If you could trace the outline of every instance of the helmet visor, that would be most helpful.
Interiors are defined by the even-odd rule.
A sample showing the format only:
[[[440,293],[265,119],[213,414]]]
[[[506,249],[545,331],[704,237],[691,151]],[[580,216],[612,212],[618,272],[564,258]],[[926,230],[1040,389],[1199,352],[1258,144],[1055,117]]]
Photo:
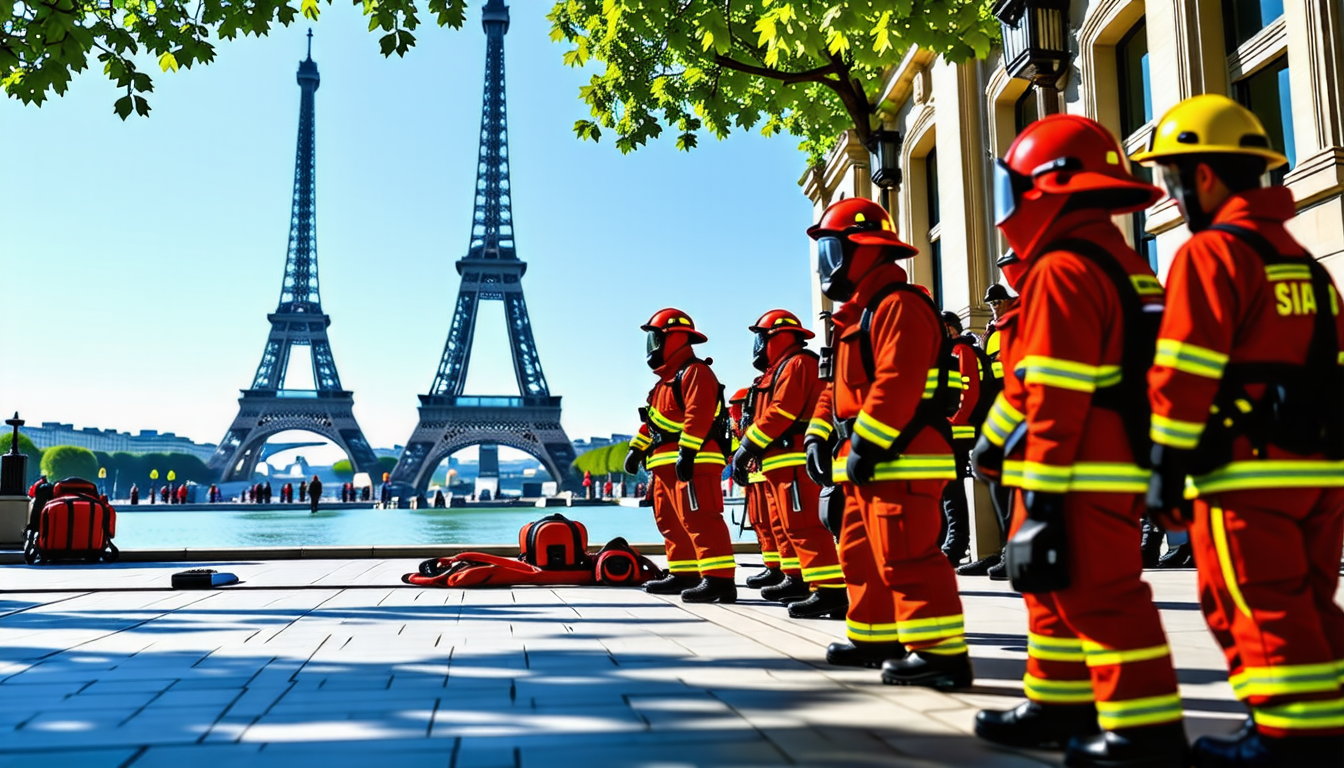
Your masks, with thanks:
[[[840,237],[833,236],[826,236],[818,239],[818,273],[823,283],[830,281],[832,277],[841,271],[844,263],[844,244]]]
[[[647,332],[646,347],[646,354],[650,355],[656,352],[662,348],[665,340],[665,335],[663,331],[659,330],[651,330]]]
[[[1015,213],[1021,193],[1032,186],[1030,180],[1014,171],[1001,159],[995,159],[993,179],[995,226],[1001,225]]]

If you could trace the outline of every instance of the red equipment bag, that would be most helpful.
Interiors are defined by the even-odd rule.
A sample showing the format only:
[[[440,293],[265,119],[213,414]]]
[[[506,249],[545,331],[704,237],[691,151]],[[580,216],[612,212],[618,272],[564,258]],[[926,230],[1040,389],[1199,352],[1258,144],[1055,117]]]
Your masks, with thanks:
[[[594,557],[594,575],[598,584],[606,586],[637,586],[654,579],[662,577],[663,571],[656,564],[633,549],[623,537],[617,537],[606,544]]]
[[[70,478],[56,484],[53,498],[45,504],[30,525],[24,553],[25,560],[29,565],[80,560],[91,563],[116,561],[119,553],[112,540],[115,534],[116,514],[113,507],[98,498],[96,485],[78,478]]]
[[[520,559],[526,563],[544,570],[591,570],[592,566],[587,554],[587,531],[583,524],[557,513],[523,526],[519,533]]]
[[[480,553],[469,552],[446,558],[429,559],[421,563],[417,573],[404,575],[402,579],[405,584],[453,588],[476,587],[507,587],[532,584],[541,585],[592,585],[596,583],[592,570],[544,570],[521,560]]]

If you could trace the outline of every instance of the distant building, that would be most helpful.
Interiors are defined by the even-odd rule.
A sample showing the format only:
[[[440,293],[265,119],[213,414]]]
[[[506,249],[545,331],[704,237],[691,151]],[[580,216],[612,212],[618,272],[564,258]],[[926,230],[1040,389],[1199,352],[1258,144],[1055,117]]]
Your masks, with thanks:
[[[405,447],[401,445],[395,445],[391,448],[374,448],[373,451],[376,457],[382,458],[387,457],[399,459]]]
[[[103,453],[125,452],[135,454],[162,453],[174,453],[194,455],[203,461],[208,461],[216,449],[215,444],[200,444],[170,432],[161,433],[156,430],[142,430],[136,435],[111,429],[101,429],[90,427],[75,429],[73,425],[56,422],[44,422],[38,427],[25,427],[23,431],[39,449],[45,449],[61,445],[72,445]]]
[[[606,447],[615,444],[622,444],[627,443],[634,437],[631,435],[613,434],[606,438],[602,437],[591,437],[586,440],[574,440],[572,443],[577,455],[598,448]]]

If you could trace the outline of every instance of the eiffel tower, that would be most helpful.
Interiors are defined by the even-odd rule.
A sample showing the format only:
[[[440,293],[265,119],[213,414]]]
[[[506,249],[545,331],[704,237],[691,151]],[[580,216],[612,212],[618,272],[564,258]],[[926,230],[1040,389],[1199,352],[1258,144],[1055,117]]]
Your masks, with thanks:
[[[557,484],[573,480],[566,475],[576,454],[560,423],[562,398],[550,394],[535,345],[521,283],[527,265],[516,256],[511,205],[505,98],[504,38],[509,26],[509,10],[502,0],[488,0],[483,9],[483,27],[488,40],[475,201],[468,255],[455,263],[461,279],[456,306],[441,361],[429,394],[420,396],[419,421],[390,477],[395,486],[423,494],[441,460],[470,445],[505,445],[537,457]],[[477,396],[463,394],[479,308],[483,301],[503,301],[519,396]]]
[[[312,30],[308,32],[308,57],[298,65],[297,81],[302,90],[288,252],[279,305],[269,317],[271,330],[251,387],[241,393],[239,412],[207,466],[224,482],[251,479],[268,437],[287,430],[307,431],[329,439],[345,451],[357,472],[376,472],[377,460],[352,413],[353,394],[341,386],[326,331],[331,321],[320,305],[316,248],[314,95],[320,82],[317,66],[311,57]],[[310,347],[314,390],[287,389],[284,383],[292,352],[297,345]]]

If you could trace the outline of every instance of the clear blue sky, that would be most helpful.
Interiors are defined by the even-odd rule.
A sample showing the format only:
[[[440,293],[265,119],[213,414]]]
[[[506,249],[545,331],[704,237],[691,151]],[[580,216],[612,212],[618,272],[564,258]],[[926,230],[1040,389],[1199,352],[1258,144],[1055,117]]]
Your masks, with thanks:
[[[0,143],[6,152],[0,195],[0,411],[21,411],[26,418],[125,430],[158,429],[216,443],[236,413],[238,390],[250,385],[278,298],[287,242],[299,95],[295,74],[308,24],[298,24],[263,38],[221,42],[213,65],[156,75],[151,117],[121,121],[111,111],[118,93],[93,63],[65,95],[38,109],[0,100]],[[580,143],[570,128],[588,113],[576,94],[587,75],[563,66],[543,13],[550,3],[515,1],[506,46],[514,211],[519,255],[530,264],[523,286],[551,392],[564,396],[564,425],[572,438],[631,431],[650,383],[639,324],[665,304],[686,308],[711,339],[704,347],[731,390],[751,377],[749,323],[773,305],[809,313],[808,227],[812,209],[797,184],[805,163],[792,137],[739,136],[679,154],[670,138],[623,157],[610,142]],[[415,425],[417,397],[432,384],[459,285],[454,265],[469,242],[485,43],[476,2],[462,31],[421,26],[418,45],[403,59],[384,59],[356,8],[327,5],[314,30],[314,54],[323,80],[317,95],[318,245],[322,299],[342,384],[355,392],[355,413],[373,446],[403,444]],[[468,384],[475,394],[515,393],[500,303],[485,304]]]

